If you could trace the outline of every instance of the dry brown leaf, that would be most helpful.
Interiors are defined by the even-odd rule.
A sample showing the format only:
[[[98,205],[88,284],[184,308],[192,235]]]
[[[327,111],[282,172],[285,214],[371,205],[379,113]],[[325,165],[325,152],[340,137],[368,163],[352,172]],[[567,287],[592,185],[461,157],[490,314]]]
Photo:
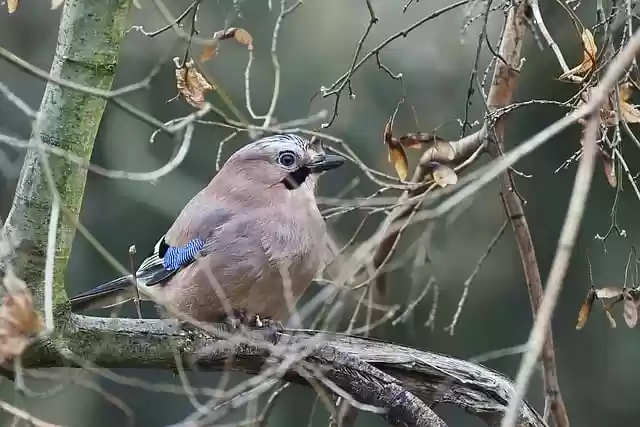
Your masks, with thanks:
[[[629,123],[640,123],[640,110],[634,105],[623,102],[621,102],[620,109],[623,120]]]
[[[615,188],[617,185],[617,178],[615,168],[615,164],[611,158],[607,157],[603,157],[603,162],[605,175],[610,186]]]
[[[586,323],[591,312],[593,304],[596,299],[596,293],[594,289],[590,289],[580,309],[578,316],[577,322],[575,327],[578,331],[582,329]]]
[[[242,28],[230,28],[226,30],[214,33],[213,38],[210,45],[207,45],[200,57],[200,61],[206,61],[212,58],[217,53],[217,40],[223,40],[234,39],[239,43],[245,45],[249,50],[253,50],[253,40],[251,34],[246,30]]]
[[[193,106],[198,108],[203,105],[205,92],[210,91],[215,89],[196,68],[193,59],[189,59],[183,66],[180,62],[180,58],[176,57],[175,56],[174,61],[176,67],[175,71],[176,79],[176,86],[180,94],[184,96],[186,102]]]
[[[559,78],[562,79],[569,78],[572,80],[576,80],[580,81],[583,79],[575,76],[578,75],[585,74],[595,69],[595,60],[597,53],[597,47],[593,35],[590,30],[585,28],[582,33],[583,55],[583,59],[582,63],[562,74]]]
[[[623,289],[621,288],[615,287],[611,286],[613,287],[608,287],[597,289],[595,290],[595,294],[597,298],[602,299],[614,298],[618,297],[623,294]]]
[[[604,309],[607,319],[609,322],[611,328],[616,328],[617,326],[617,324],[614,318],[611,313],[610,314],[609,308],[605,307]]]
[[[384,142],[386,143],[388,150],[388,160],[394,167],[398,176],[401,180],[405,180],[408,175],[408,160],[403,147],[392,135],[392,119],[391,117],[385,125],[383,136]]]
[[[247,30],[240,28],[236,29],[233,34],[233,38],[238,42],[242,44],[247,46],[251,50],[253,46],[252,47],[253,40],[251,35]]]
[[[200,61],[204,62],[212,58],[215,54],[217,50],[217,45],[213,44],[215,45],[207,45],[204,50],[200,57]]]
[[[636,326],[638,319],[638,310],[635,303],[631,297],[626,298],[624,303],[623,310],[624,319],[628,327],[632,328]]]
[[[399,145],[388,145],[388,160],[394,167],[398,176],[401,180],[405,180],[408,175],[408,161],[406,155],[402,146],[398,144]]]
[[[458,177],[454,170],[447,166],[439,164],[435,168],[432,173],[433,178],[437,185],[441,187],[445,187],[448,185],[453,185],[457,183]]]
[[[17,9],[19,5],[19,0],[7,0],[6,4],[7,4],[8,13],[10,14],[14,13]]]
[[[0,363],[13,358],[21,354],[30,343],[34,335],[40,332],[44,329],[44,324],[39,312],[35,310],[30,292],[24,283],[11,274],[7,274],[4,279],[4,282],[7,293],[3,298],[0,307]]]
[[[631,97],[633,90],[633,85],[629,82],[625,82],[618,87],[618,91],[620,99],[620,113],[622,120],[623,120],[629,123],[640,123],[640,111],[637,106],[628,102]],[[608,120],[607,125],[615,125],[617,122],[617,118],[614,109],[610,107],[615,104],[615,93],[613,90],[610,95],[610,99],[607,105],[613,113],[614,119],[610,124]]]

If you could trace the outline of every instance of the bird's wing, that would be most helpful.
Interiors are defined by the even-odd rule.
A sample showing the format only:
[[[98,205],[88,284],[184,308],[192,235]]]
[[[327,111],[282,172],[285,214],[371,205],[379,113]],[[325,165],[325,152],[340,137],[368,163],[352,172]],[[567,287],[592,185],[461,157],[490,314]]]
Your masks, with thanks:
[[[144,285],[151,286],[164,281],[168,279],[181,269],[194,262],[205,246],[205,240],[198,237],[193,238],[184,245],[178,246],[172,246],[166,243],[166,233],[157,242],[152,253],[141,264],[136,273],[136,279]]]
[[[136,272],[136,280],[143,288],[165,282],[179,271],[194,262],[205,247],[205,243],[216,239],[218,230],[233,217],[228,209],[217,208],[211,209],[202,204],[191,203],[180,215],[172,227],[157,242],[152,252],[142,263]],[[82,310],[90,308],[106,308],[121,304],[135,296],[132,276],[128,275],[113,280],[70,298],[73,310]]]

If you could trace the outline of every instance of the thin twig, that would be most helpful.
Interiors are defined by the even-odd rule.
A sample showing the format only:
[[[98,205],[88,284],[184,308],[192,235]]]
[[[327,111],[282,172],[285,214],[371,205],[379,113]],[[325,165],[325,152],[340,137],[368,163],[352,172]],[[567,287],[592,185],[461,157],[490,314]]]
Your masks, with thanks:
[[[569,68],[558,45],[552,37],[544,22],[540,9],[539,2],[538,0],[529,0],[529,4],[532,10],[533,15],[542,35],[546,41],[553,51],[562,69],[563,73],[567,73],[569,70]]]
[[[504,233],[510,221],[507,218],[503,223],[498,231],[491,240],[485,251],[476,264],[475,268],[463,284],[463,292],[458,303],[457,309],[449,326],[444,329],[449,331],[450,335],[454,335],[455,331],[455,327],[461,314],[464,304],[467,298],[471,283],[477,275],[485,261]]]
[[[62,427],[61,425],[49,423],[41,420],[33,416],[27,412],[14,406],[3,400],[0,400],[0,409],[6,412],[31,424],[36,427]]]

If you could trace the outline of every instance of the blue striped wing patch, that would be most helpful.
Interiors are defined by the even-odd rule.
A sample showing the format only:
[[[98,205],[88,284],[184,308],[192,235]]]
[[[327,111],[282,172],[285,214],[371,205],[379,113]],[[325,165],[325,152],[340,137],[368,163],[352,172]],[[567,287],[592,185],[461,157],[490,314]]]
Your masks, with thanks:
[[[166,251],[163,258],[163,264],[165,269],[171,271],[176,270],[194,261],[197,255],[204,247],[205,243],[203,240],[197,238],[190,241],[185,245],[176,247],[170,246]]]

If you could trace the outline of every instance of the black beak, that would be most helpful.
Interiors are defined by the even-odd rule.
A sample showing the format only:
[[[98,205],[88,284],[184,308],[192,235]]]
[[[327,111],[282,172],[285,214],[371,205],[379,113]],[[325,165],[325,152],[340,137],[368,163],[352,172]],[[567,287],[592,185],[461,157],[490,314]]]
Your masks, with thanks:
[[[320,154],[313,158],[313,159],[310,163],[306,165],[309,170],[313,173],[318,173],[334,169],[341,166],[345,162],[345,158],[337,155],[329,154]]]

